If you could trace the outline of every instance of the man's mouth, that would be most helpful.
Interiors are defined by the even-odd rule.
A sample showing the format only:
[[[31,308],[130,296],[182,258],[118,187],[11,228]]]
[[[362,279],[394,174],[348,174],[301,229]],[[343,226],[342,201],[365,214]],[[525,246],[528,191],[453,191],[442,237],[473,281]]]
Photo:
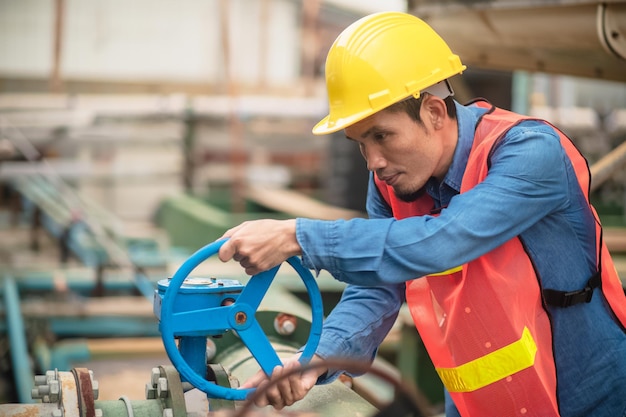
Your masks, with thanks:
[[[399,176],[399,174],[395,174],[391,175],[385,176],[380,177],[380,179],[390,186],[393,186],[394,184],[397,180]]]

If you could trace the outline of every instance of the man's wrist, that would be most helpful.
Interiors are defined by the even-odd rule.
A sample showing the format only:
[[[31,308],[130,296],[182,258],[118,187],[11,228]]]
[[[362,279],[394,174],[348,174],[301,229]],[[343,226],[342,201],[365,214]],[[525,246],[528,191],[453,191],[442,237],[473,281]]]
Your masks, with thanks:
[[[286,243],[286,248],[287,253],[291,256],[298,256],[302,254],[302,250],[296,236],[296,219],[289,219],[283,221],[285,226],[287,239],[285,243]]]

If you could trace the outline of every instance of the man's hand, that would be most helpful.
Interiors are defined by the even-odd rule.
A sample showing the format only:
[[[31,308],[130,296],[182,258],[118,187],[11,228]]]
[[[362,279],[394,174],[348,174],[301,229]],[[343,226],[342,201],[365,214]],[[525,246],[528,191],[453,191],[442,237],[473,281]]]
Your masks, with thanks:
[[[295,232],[296,228],[296,219],[282,220],[263,219],[263,220],[247,221],[225,232],[222,238],[230,238],[221,247],[219,251],[219,259],[224,262],[232,259],[239,263],[248,275],[254,275],[270,269],[275,266],[280,264],[290,257],[301,254],[301,249],[297,241]]]
[[[284,365],[275,367],[269,380],[262,370],[250,378],[240,388],[257,388],[257,394],[262,394],[255,398],[255,405],[259,407],[270,405],[279,410],[286,406],[289,406],[302,399],[311,389],[315,384],[319,376],[326,372],[326,369],[321,367],[308,369],[303,372],[294,371],[302,366],[298,361],[299,354],[293,357],[283,361]],[[313,363],[321,361],[321,357],[315,356],[311,359]],[[287,377],[283,376],[288,373],[292,373]]]

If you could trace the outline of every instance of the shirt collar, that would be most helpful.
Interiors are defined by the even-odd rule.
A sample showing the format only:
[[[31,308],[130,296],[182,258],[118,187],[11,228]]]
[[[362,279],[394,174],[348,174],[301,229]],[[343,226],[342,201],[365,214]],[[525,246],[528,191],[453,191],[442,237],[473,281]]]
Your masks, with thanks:
[[[456,112],[457,114],[458,139],[451,164],[441,185],[433,177],[429,180],[426,186],[427,192],[442,206],[446,206],[452,197],[460,192],[461,184],[465,169],[473,143],[475,127],[479,119],[487,110],[473,106],[463,106],[455,101]]]

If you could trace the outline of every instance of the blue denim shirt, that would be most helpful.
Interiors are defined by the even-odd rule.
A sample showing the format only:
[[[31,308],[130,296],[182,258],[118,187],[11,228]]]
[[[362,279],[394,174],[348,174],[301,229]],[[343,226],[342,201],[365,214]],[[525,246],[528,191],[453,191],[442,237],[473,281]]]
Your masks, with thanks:
[[[326,270],[337,279],[348,284],[339,303],[327,318],[317,353],[322,357],[345,357],[370,361],[393,324],[405,299],[405,281],[461,265],[480,256],[518,235],[532,259],[545,287],[568,291],[582,289],[595,270],[595,224],[577,184],[574,172],[554,130],[544,122],[526,121],[511,129],[495,149],[487,178],[471,190],[459,195],[459,189],[473,140],[476,121],[485,110],[457,104],[459,139],[451,166],[442,183],[432,179],[426,185],[427,191],[442,209],[439,216],[417,216],[397,221],[376,189],[371,173],[366,207],[369,219],[326,221],[297,218],[296,236],[301,246],[305,265],[317,271]],[[562,417],[613,417],[626,415],[626,335],[609,310],[605,298],[596,290],[591,302],[566,308],[547,307],[553,330],[554,351],[558,382],[557,393]],[[447,404],[448,417],[458,415],[452,406]]]

